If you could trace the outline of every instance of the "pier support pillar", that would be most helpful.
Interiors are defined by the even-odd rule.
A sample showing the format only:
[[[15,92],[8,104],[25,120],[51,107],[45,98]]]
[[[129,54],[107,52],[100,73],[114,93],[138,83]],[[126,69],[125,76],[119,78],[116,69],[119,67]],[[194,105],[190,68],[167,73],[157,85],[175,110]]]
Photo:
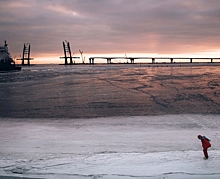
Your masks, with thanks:
[[[111,64],[111,58],[107,58],[107,64]]]
[[[152,58],[152,63],[155,63],[155,58]]]
[[[192,57],[190,60],[190,63],[192,63]]]
[[[133,64],[134,64],[134,58],[130,58],[130,63]]]
[[[94,64],[94,58],[89,58],[89,60],[90,64]]]
[[[211,63],[213,63],[213,59],[211,59]]]
[[[172,59],[171,57],[170,62],[173,63],[173,58]]]

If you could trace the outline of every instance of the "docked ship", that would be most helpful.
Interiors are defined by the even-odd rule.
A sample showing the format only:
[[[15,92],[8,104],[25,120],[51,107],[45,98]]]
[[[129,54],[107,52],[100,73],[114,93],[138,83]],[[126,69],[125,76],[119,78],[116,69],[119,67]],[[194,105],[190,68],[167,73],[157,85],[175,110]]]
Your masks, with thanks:
[[[15,61],[12,59],[8,49],[8,43],[7,45],[6,40],[4,44],[5,45],[0,45],[0,71],[8,71],[17,70],[21,70],[21,67],[20,66],[16,66]]]

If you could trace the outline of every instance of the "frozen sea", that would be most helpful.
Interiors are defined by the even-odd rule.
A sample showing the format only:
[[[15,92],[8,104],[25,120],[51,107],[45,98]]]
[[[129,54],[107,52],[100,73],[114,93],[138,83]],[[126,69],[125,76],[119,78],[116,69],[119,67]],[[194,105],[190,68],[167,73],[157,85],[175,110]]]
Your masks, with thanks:
[[[57,179],[61,178],[72,179],[181,179],[215,179],[220,178],[220,72],[220,66],[200,65],[191,66],[187,65],[174,65],[158,64],[154,65],[142,64],[126,64],[112,65],[75,65],[71,66],[57,65],[42,65],[24,66],[20,72],[14,72],[0,73],[0,179],[34,178]],[[203,155],[201,143],[197,138],[198,134],[205,135],[211,139],[212,146],[208,151],[210,156],[209,160],[203,160]]]

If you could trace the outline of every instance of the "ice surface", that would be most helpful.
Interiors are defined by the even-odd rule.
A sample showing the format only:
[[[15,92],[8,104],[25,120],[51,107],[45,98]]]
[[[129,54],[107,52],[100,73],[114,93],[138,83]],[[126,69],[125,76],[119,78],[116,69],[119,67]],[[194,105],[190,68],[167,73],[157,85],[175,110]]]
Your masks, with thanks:
[[[43,178],[55,179],[62,178],[85,179],[89,178],[94,179],[140,179],[189,179],[203,179],[208,178],[215,179],[220,178],[220,134],[220,115],[184,115],[165,115],[157,116],[102,118],[86,119],[56,119],[52,120],[48,119],[35,120],[31,119],[16,119],[4,118],[0,120],[0,178],[13,179],[10,177]],[[205,135],[211,139],[212,147],[208,150],[210,157],[208,160],[203,160],[203,155],[201,143],[197,138],[198,134]]]
[[[143,65],[135,64],[126,65],[76,65],[72,66],[54,65],[48,65],[24,66],[19,73],[0,73],[0,97],[1,101],[0,106],[0,117],[17,118],[81,118],[123,116],[136,116],[176,114],[220,114],[220,75],[219,66],[186,66],[178,67],[168,66],[158,67],[148,67],[147,64]]]
[[[219,133],[220,119],[219,113],[220,109],[220,94],[219,90],[220,82],[219,66],[190,66],[175,67],[164,64],[159,68],[157,63],[150,67],[138,64],[125,65],[88,65],[70,66],[46,65],[24,66],[19,73],[0,73],[0,178],[11,179],[17,178],[80,179],[146,179],[204,179],[208,178],[213,179],[220,178],[220,137]],[[197,138],[198,134],[205,135],[212,140],[212,146],[208,151],[210,156],[209,160],[203,160],[203,155],[201,143]]]

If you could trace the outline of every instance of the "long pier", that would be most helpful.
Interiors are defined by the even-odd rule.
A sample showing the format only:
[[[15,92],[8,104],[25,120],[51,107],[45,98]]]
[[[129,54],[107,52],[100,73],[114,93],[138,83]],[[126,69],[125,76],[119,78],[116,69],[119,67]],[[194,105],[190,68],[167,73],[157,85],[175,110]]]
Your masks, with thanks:
[[[89,59],[89,63],[92,64],[93,64],[95,63],[95,59],[105,59],[107,60],[107,64],[111,64],[113,59],[125,59],[130,60],[130,64],[134,64],[135,62],[135,60],[140,59],[151,59],[151,63],[153,64],[156,63],[156,60],[170,60],[170,63],[174,63],[174,59],[177,60],[189,60],[189,63],[193,63],[193,60],[209,60],[212,64],[214,61],[215,60],[220,60],[220,58],[206,58],[190,57],[186,58],[188,57],[90,57]]]

